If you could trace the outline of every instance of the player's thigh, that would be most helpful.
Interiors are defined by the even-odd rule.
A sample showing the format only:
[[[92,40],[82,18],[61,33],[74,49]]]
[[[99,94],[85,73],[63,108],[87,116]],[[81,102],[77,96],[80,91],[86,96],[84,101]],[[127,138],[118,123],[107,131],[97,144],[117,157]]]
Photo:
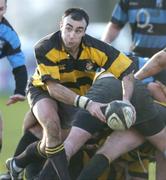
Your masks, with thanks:
[[[36,102],[32,109],[35,116],[40,124],[45,126],[46,125],[50,126],[50,122],[53,123],[57,123],[58,126],[58,123],[60,127],[60,120],[58,114],[57,105],[55,101],[49,98],[43,98]]]
[[[157,149],[165,153],[166,151],[166,127],[164,127],[160,132],[151,136],[146,137]]]
[[[122,131],[115,131],[109,136],[104,144],[97,152],[97,153],[101,153],[105,155],[110,161],[114,160],[120,156],[121,155],[135,148],[144,142],[144,140],[143,136],[138,133],[138,132],[133,129],[128,129],[130,130]]]
[[[33,113],[36,118],[41,125],[45,127],[46,125],[49,126],[50,126],[50,120],[53,124],[53,122],[56,122],[59,129],[60,126],[58,113],[58,109],[57,102],[53,99],[52,98],[47,91],[45,91],[42,89],[38,87],[35,87],[31,84],[29,84],[28,89],[27,96],[28,102]],[[52,126],[53,127],[54,123]]]
[[[23,128],[24,132],[27,130],[28,130],[37,124],[38,124],[38,122],[34,115],[33,114],[31,110],[29,110],[25,115],[23,124]]]

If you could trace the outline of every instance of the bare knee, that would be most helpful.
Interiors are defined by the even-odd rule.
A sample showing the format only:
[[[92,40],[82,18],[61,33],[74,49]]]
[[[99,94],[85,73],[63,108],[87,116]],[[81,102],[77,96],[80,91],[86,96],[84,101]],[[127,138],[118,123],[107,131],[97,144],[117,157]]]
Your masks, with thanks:
[[[88,132],[84,130],[77,127],[72,127],[70,132],[68,136],[64,142],[64,145],[67,157],[69,159],[84,145],[86,141],[92,137],[92,135]]]

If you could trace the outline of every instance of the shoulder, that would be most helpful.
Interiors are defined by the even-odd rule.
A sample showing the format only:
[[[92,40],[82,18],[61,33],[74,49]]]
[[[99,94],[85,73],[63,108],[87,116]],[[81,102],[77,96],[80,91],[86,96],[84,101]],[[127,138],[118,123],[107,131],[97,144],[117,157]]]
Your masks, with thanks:
[[[4,17],[3,16],[1,24],[11,29],[11,30],[15,30],[14,29],[7,19]]]
[[[96,38],[86,34],[84,38],[83,37],[83,42],[86,47],[88,47],[96,49],[100,51],[103,51],[105,53],[108,51],[112,51],[114,48],[110,45],[107,43]]]
[[[9,23],[7,20],[8,19],[3,18],[1,23],[0,24],[0,38],[4,39],[7,43],[8,43],[14,48],[20,46],[20,41],[17,33],[14,29]]]
[[[0,24],[0,28],[1,34],[3,34],[8,33],[9,35],[9,33],[13,35],[17,35],[17,34],[15,30],[11,24],[9,23],[7,19],[3,17],[3,18]]]
[[[41,54],[41,52],[45,53],[47,52],[55,46],[56,46],[56,42],[59,37],[59,35],[56,31],[56,33],[52,33],[47,35],[39,40],[34,46],[35,52],[36,53],[40,52]]]

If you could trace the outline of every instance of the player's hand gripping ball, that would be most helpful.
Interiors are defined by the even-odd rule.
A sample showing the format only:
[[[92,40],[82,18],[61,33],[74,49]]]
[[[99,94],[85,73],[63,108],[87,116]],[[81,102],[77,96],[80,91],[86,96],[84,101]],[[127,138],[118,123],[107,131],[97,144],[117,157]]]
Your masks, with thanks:
[[[135,121],[135,111],[133,109],[132,105],[123,101],[117,100],[115,100],[108,104],[107,108],[106,106],[105,114],[108,126],[112,129],[115,130],[124,130],[130,128]]]

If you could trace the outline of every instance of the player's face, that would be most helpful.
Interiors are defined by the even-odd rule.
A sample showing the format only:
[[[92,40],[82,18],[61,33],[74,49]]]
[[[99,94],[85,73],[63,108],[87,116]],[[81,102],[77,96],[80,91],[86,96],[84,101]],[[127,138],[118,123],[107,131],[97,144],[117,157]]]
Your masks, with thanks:
[[[73,20],[71,17],[72,16],[69,16],[65,17],[61,23],[60,27],[62,39],[64,44],[66,48],[71,49],[78,47],[80,45],[82,38],[85,34],[86,27],[87,25],[85,20],[84,19],[80,21]]]
[[[2,18],[6,11],[6,5],[5,0],[0,0],[0,21],[1,19]]]

